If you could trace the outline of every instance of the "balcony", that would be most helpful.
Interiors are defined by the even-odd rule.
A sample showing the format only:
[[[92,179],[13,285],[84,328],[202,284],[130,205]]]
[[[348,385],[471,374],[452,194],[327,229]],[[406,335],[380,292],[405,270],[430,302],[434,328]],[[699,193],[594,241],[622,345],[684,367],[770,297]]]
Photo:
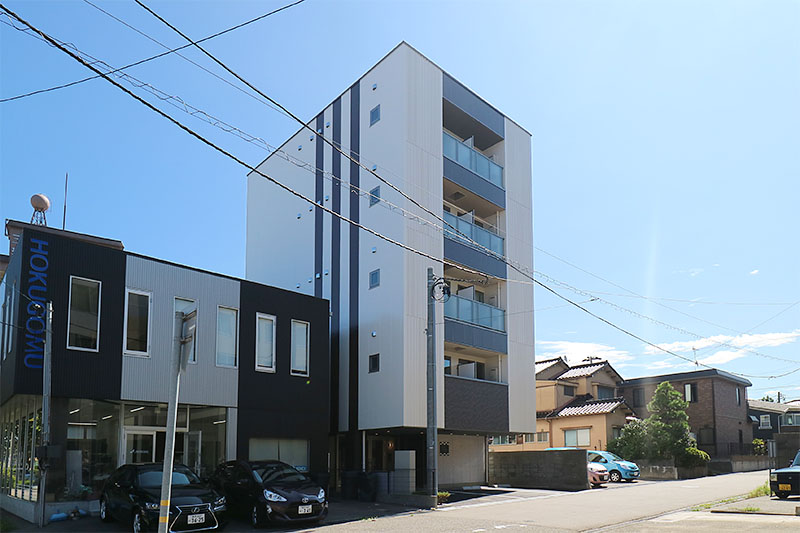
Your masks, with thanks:
[[[445,235],[449,238],[463,242],[469,246],[476,247],[470,240],[502,257],[504,256],[504,238],[494,232],[479,226],[453,214],[445,211],[443,215],[445,222],[455,228],[457,232],[449,227],[444,227]]]
[[[473,148],[454,137],[446,132],[443,132],[443,153],[445,157],[457,163],[500,189],[504,189],[503,168],[499,165]]]
[[[508,384],[446,375],[444,381],[445,418],[444,423],[446,430],[453,430],[503,433],[508,432],[509,422],[509,409]]]
[[[444,303],[444,313],[445,317],[505,333],[505,310],[483,303],[453,295]]]

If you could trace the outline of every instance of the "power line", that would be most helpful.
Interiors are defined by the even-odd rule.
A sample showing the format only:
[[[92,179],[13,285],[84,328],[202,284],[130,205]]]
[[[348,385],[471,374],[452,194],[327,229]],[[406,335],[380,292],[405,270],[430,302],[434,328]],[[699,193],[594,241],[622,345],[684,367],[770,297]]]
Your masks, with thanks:
[[[219,32],[198,40],[197,43],[201,43],[246,26],[301,3],[306,0],[298,0],[294,2]],[[0,103],[16,100],[69,87],[101,77],[100,75],[96,75],[64,84],[34,91],[3,99],[0,99]],[[193,44],[191,43],[165,51],[162,53],[137,61],[116,69],[114,72],[121,71],[134,67],[179,51],[189,47]],[[266,102],[261,102],[266,105]]]
[[[329,209],[319,204],[240,159],[231,153],[210,141],[112,79],[97,68],[66,48],[63,44],[36,28],[0,3],[0,8],[20,22],[39,34],[51,45],[62,51],[87,68],[98,74],[106,80],[148,108],[174,124],[203,143],[231,159],[240,165],[261,176],[293,195],[345,222],[399,247],[438,263],[450,264],[459,268],[464,271],[481,276],[485,274],[431,255],[401,243]],[[696,362],[688,358],[661,347],[625,329],[590,311],[579,304],[562,295],[538,280],[531,278],[533,282],[563,300],[615,329],[660,351],[691,363],[714,369],[711,365]],[[745,377],[771,379],[782,377],[800,371],[799,367],[796,369],[779,375],[759,376],[733,372],[729,373]]]

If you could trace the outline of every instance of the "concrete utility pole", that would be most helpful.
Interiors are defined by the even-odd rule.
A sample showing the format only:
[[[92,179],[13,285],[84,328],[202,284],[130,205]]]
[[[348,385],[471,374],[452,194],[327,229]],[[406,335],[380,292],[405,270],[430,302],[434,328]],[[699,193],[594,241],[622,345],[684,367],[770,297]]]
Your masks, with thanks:
[[[186,365],[186,359],[183,355],[182,347],[186,339],[183,332],[185,320],[195,316],[195,311],[185,316],[183,312],[177,311],[174,318],[174,351],[171,363],[171,377],[175,387],[171,387],[168,403],[168,409],[163,466],[158,533],[168,533],[169,527],[169,516],[172,476],[173,471],[177,413],[180,385],[180,375]]]
[[[427,415],[427,465],[429,489],[432,496],[436,497],[438,493],[438,479],[437,475],[438,461],[437,445],[438,441],[437,428],[436,388],[435,325],[435,307],[434,290],[436,281],[432,267],[428,268],[427,287]]]
[[[46,327],[44,353],[42,369],[43,373],[42,420],[42,445],[45,450],[49,447],[50,441],[50,408],[51,386],[52,360],[52,319],[53,311],[52,302],[48,302],[46,310]],[[47,524],[46,509],[46,485],[47,463],[50,459],[46,458],[39,463],[40,481],[38,491],[38,500],[40,511],[38,518],[38,526],[43,527]]]

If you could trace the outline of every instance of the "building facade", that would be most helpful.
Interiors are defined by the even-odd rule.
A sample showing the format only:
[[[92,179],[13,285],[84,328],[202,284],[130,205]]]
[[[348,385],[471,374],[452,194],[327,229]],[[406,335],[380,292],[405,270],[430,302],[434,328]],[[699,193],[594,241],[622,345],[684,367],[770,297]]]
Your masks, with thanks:
[[[697,442],[697,447],[707,452],[713,457],[724,458],[736,454],[752,454],[753,425],[748,413],[747,389],[752,383],[748,380],[717,369],[706,369],[697,371],[638,378],[622,381],[618,385],[621,394],[639,418],[647,418],[650,414],[647,407],[657,386],[664,381],[668,382],[683,395],[685,401],[689,403],[687,410],[690,429]]]
[[[418,487],[425,482],[426,372],[426,271],[430,267],[451,286],[451,298],[436,305],[437,413],[440,434],[439,481],[442,485],[472,484],[486,480],[487,435],[499,432],[532,432],[535,428],[533,309],[533,285],[506,264],[506,260],[532,272],[531,135],[407,44],[401,43],[308,123],[313,131],[301,129],[258,167],[258,171],[274,177],[332,211],[435,258],[431,260],[401,248],[284,192],[255,172],[248,175],[246,276],[331,301],[332,427],[335,470],[391,470],[393,450],[416,450]],[[348,157],[380,175],[459,230],[448,229]],[[323,141],[322,135],[342,150],[344,155]]]
[[[181,379],[177,425],[175,461],[188,465],[202,475],[210,473],[222,460],[279,458],[308,472],[324,474],[328,468],[329,364],[328,302],[322,299],[183,266],[125,251],[122,242],[10,221],[5,225],[13,249],[3,281],[2,362],[0,367],[2,442],[0,449],[0,499],[4,508],[32,521],[33,503],[38,500],[39,463],[34,452],[42,442],[42,392],[47,303],[52,302],[51,444],[55,446],[47,479],[47,502],[96,500],[107,476],[120,464],[163,460],[171,363],[175,347],[175,311],[197,311],[196,336],[186,351],[188,362]]]

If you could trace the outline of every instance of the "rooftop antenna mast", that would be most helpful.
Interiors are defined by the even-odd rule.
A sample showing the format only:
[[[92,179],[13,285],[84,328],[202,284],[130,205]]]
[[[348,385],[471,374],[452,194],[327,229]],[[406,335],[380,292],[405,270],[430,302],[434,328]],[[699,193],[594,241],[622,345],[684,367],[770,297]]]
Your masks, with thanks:
[[[46,215],[46,211],[49,210],[51,204],[49,198],[43,194],[36,194],[31,197],[30,201],[34,211],[31,220],[31,224],[43,226],[47,226]]]
[[[592,363],[595,361],[601,361],[602,359],[602,357],[596,356],[589,356],[583,359],[583,361],[585,361],[591,364]]]
[[[67,205],[67,197],[68,175],[68,171],[65,176],[64,202],[63,211],[62,226],[62,230],[66,229],[65,228],[66,217]]]

